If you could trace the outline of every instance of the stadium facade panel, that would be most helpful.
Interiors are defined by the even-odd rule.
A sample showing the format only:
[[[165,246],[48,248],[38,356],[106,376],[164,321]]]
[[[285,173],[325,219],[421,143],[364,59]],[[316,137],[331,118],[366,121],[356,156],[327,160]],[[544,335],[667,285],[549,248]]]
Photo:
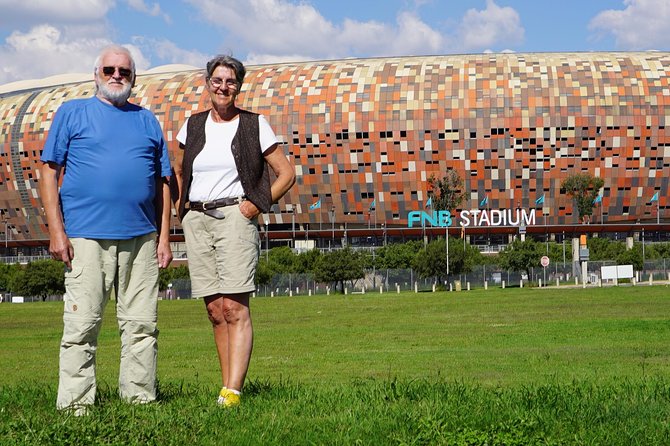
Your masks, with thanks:
[[[569,53],[493,54],[338,60],[250,66],[238,105],[266,116],[296,167],[297,184],[266,218],[274,225],[330,226],[333,216],[338,227],[385,223],[386,227],[408,227],[408,213],[425,210],[429,194],[428,178],[454,168],[465,181],[466,199],[461,210],[487,209],[492,210],[528,209],[545,225],[578,224],[575,203],[561,191],[561,182],[572,173],[587,173],[605,180],[601,201],[594,210],[594,221],[613,223],[653,221],[666,210],[670,161],[670,117],[666,109],[670,102],[670,52],[641,52],[637,53]],[[38,194],[40,153],[56,110],[66,100],[94,95],[93,81],[8,92],[0,97],[0,206],[13,241],[49,238]],[[138,75],[132,101],[152,110],[161,122],[172,156],[178,149],[175,137],[186,117],[208,107],[202,70]],[[658,202],[650,202],[657,192]]]

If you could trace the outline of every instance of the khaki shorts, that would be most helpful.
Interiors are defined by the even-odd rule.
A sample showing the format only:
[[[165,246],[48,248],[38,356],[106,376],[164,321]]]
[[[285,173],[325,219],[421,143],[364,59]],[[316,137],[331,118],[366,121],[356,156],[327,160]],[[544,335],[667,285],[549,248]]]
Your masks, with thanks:
[[[257,223],[246,218],[241,212],[238,205],[219,208],[225,218],[219,219],[198,211],[188,211],[182,222],[185,237],[193,297],[205,297],[217,294],[236,294],[256,291],[255,275],[260,249],[260,242]]]

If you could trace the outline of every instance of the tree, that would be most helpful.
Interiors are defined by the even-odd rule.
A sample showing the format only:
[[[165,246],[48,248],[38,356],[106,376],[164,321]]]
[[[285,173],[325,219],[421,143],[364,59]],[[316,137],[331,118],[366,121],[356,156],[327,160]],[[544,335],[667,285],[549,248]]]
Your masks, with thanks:
[[[294,264],[296,272],[301,274],[312,273],[317,263],[322,255],[321,251],[317,249],[312,249],[307,251],[299,253],[295,258]]]
[[[276,247],[271,249],[268,254],[269,264],[270,269],[276,274],[288,274],[296,272],[296,255],[289,246],[282,246],[280,247]]]
[[[632,264],[635,271],[640,271],[644,269],[644,265],[641,247],[641,244],[635,243],[632,249],[627,250],[623,252],[617,256],[616,261],[618,265]]]
[[[531,275],[531,268],[541,266],[540,262],[541,258],[544,254],[542,245],[529,238],[522,242],[518,239],[515,240],[499,253],[499,264],[501,268],[513,271],[524,271],[530,279]]]
[[[561,184],[561,188],[565,193],[576,201],[579,218],[582,223],[588,223],[593,212],[594,202],[598,194],[600,189],[604,184],[604,180],[586,173],[569,175]]]
[[[452,169],[448,169],[445,175],[441,180],[432,175],[427,179],[432,192],[432,203],[433,209],[440,210],[446,210],[451,211],[459,207],[463,201],[465,196],[464,190],[464,183],[456,171]]]
[[[13,278],[11,286],[12,290],[15,294],[21,294],[27,296],[39,296],[43,302],[48,296],[55,295],[61,295],[65,293],[64,278],[64,263],[52,260],[38,260],[27,264],[25,268],[20,268],[17,273]]]
[[[665,259],[670,258],[670,243],[658,243],[656,244],[649,245],[648,250],[655,252],[655,258],[661,259]]]
[[[416,254],[413,263],[413,267],[420,277],[436,277],[441,282],[447,278],[447,260],[445,239],[441,238],[430,242]],[[460,274],[470,272],[476,264],[480,261],[481,254],[478,249],[468,244],[465,245],[456,239],[450,237],[449,252],[449,274]]]
[[[376,251],[377,265],[378,268],[394,269],[408,269],[412,267],[413,260],[416,255],[423,247],[423,242],[416,240],[403,243],[393,243],[381,248]]]
[[[0,263],[0,290],[11,291],[11,285],[14,281],[14,277],[18,274],[22,274],[23,267],[19,263],[12,264]]]
[[[176,280],[181,279],[190,279],[189,270],[186,265],[181,265],[174,267],[170,267],[159,270],[159,290],[163,291],[167,289],[169,284]]]
[[[269,284],[274,276],[274,272],[264,257],[260,257],[258,262],[255,277],[255,281],[257,285],[265,285]]]
[[[342,292],[344,292],[344,282],[348,280],[355,280],[365,277],[364,260],[362,254],[353,250],[349,247],[325,253],[321,256],[315,266],[314,274],[316,282],[334,283],[336,287],[340,285]]]
[[[611,240],[604,237],[592,237],[588,239],[587,243],[589,250],[589,258],[591,261],[614,260],[626,250],[625,243]]]

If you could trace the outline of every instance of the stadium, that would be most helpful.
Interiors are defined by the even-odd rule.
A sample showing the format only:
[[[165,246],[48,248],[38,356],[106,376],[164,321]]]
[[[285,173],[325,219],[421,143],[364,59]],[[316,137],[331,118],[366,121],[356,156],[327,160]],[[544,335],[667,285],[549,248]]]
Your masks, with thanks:
[[[670,117],[665,108],[670,102],[670,53],[661,52],[492,54],[352,59],[249,66],[238,105],[266,116],[296,168],[296,186],[260,220],[265,248],[285,244],[298,248],[367,244],[449,234],[461,236],[481,248],[503,245],[521,231],[540,239],[559,241],[586,233],[599,233],[609,237],[665,240],[669,227],[665,217],[670,166]],[[4,239],[4,256],[33,256],[45,253],[49,235],[38,192],[40,153],[56,109],[66,100],[94,95],[93,73],[0,85],[0,157],[3,167],[0,177],[0,240]],[[139,74],[131,100],[155,112],[172,153],[179,150],[174,137],[185,119],[193,113],[207,108],[203,70],[184,66],[164,66]],[[561,188],[561,182],[574,173],[586,173],[604,180],[589,226],[580,223],[574,201]],[[442,177],[451,169],[464,180],[465,201],[448,219],[431,208],[430,176]],[[183,239],[178,219],[173,214],[171,234],[176,245]]]

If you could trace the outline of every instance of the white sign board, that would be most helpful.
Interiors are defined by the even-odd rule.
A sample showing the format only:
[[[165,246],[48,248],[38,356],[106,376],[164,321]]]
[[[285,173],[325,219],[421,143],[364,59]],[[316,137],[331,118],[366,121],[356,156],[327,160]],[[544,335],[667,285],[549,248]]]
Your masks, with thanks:
[[[625,278],[634,278],[633,265],[617,265],[615,266],[601,266],[601,276],[602,280],[611,280]]]
[[[12,303],[24,303],[24,297],[22,296],[12,296]]]

